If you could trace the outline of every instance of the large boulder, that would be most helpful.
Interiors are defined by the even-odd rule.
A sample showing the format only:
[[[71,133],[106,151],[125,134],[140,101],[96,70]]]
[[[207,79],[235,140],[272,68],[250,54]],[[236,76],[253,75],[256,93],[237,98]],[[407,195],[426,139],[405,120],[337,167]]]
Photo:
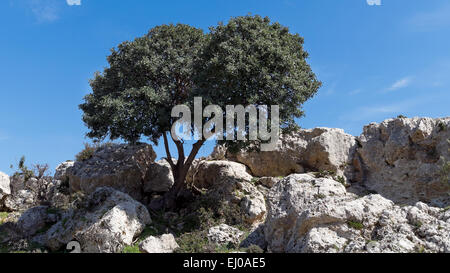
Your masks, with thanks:
[[[226,161],[202,161],[192,168],[196,170],[193,177],[194,186],[198,188],[208,188],[215,187],[219,183],[226,179],[231,179],[235,181],[246,181],[248,182],[252,180],[252,176],[248,173],[245,165],[236,162]]]
[[[239,152],[236,154],[227,153],[227,158],[241,163],[249,167],[253,175],[258,177],[262,177],[266,176],[270,177],[285,176],[294,173],[302,173],[306,170],[317,171],[328,171],[334,173],[339,176],[347,176],[351,181],[353,174],[352,162],[356,147],[356,142],[354,137],[345,133],[342,129],[326,128],[317,128],[306,130],[302,129],[291,134],[281,136],[274,151],[248,152]]]
[[[422,203],[418,203],[413,206],[398,207],[391,201],[377,194],[360,196],[347,192],[345,187],[341,183],[328,179],[322,178],[318,179],[306,174],[294,174],[287,177],[278,183],[271,189],[268,199],[268,213],[264,227],[264,232],[269,252],[295,252],[299,253],[324,252],[450,252],[450,212],[437,208],[430,207]]]
[[[153,236],[151,236],[147,238],[139,244],[139,248],[141,252],[146,253],[174,253],[172,252],[180,246],[176,243],[174,236],[171,234],[164,234],[162,235],[157,237]]]
[[[146,174],[146,178],[144,182],[144,192],[166,192],[170,190],[174,183],[174,179],[171,168],[169,164],[166,160],[161,160],[151,164],[148,169]]]
[[[96,253],[114,253],[121,252],[126,245],[131,245],[134,239],[142,232],[146,225],[151,224],[151,219],[148,210],[143,205],[124,193],[108,187],[100,187],[90,195],[85,203],[77,209],[67,211],[62,217],[62,220],[57,223],[50,228],[45,235],[45,244],[52,250],[57,250],[64,246],[70,241],[75,240],[79,242],[81,247],[81,252]]]
[[[75,163],[69,174],[69,182],[72,192],[81,191],[87,194],[94,192],[98,187],[111,187],[128,194],[138,200],[142,200],[143,185],[146,178],[147,170],[156,157],[155,153],[150,145],[146,144],[129,145],[125,144],[109,144],[101,147],[96,150],[90,159]]]
[[[0,172],[0,208],[2,207],[3,201],[6,196],[11,194],[10,184],[10,180],[9,176],[4,173]]]
[[[265,200],[264,196],[253,183],[254,181],[253,177],[248,173],[245,165],[236,162],[228,161],[210,161],[204,160],[197,163],[193,168],[193,185],[197,188],[202,189],[206,189],[208,194],[219,202],[224,201],[240,205],[240,211],[248,224],[254,224],[263,220],[266,212]]]
[[[358,155],[360,159],[361,167],[364,174],[360,180],[368,189],[376,192],[397,203],[412,204],[419,201],[431,203],[438,206],[450,206],[450,181],[443,181],[441,169],[444,163],[450,160],[449,140],[450,136],[450,118],[437,119],[425,118],[400,118],[387,120],[381,123],[373,123],[364,127],[362,135],[358,138],[359,142]]]

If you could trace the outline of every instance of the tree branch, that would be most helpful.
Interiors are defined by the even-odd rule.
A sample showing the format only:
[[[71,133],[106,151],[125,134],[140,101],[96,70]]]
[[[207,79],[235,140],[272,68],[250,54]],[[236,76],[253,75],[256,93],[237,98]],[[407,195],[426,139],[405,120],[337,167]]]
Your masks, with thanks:
[[[169,147],[167,136],[165,131],[163,134],[164,142],[164,144],[166,152],[167,158],[166,158],[173,171],[175,168],[175,164],[173,162],[171,154]]]

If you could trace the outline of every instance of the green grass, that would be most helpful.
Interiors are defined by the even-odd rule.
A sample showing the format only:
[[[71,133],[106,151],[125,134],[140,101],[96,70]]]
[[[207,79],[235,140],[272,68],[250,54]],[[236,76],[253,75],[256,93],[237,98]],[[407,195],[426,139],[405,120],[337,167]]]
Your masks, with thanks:
[[[4,223],[5,219],[8,217],[8,213],[6,212],[0,212],[0,225]]]
[[[350,227],[357,230],[361,230],[365,227],[364,226],[361,222],[353,221],[349,221],[348,220],[347,225]]]

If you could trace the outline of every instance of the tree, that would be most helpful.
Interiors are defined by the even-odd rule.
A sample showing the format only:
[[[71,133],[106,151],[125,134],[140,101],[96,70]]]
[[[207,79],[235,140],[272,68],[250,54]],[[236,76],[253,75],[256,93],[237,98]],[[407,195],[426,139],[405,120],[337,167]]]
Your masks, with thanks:
[[[182,141],[170,134],[171,127],[176,121],[171,115],[171,111],[174,106],[182,104],[193,110],[193,97],[200,96],[207,102],[222,106],[231,104],[280,105],[280,119],[284,128],[291,128],[295,125],[294,118],[302,116],[301,104],[315,94],[320,85],[306,62],[307,54],[302,48],[303,40],[298,34],[290,34],[288,29],[277,23],[271,24],[268,18],[246,16],[231,19],[227,25],[221,24],[206,34],[201,30],[183,24],[158,26],[150,30],[148,34],[131,42],[124,42],[114,49],[108,59],[109,67],[102,73],[97,73],[90,83],[93,92],[85,97],[85,102],[79,106],[84,111],[83,120],[90,130],[88,137],[101,139],[109,136],[112,139],[121,138],[132,143],[144,136],[156,144],[162,136],[168,160],[174,176],[175,184],[166,196],[166,206],[173,207],[175,199],[185,187],[185,177],[199,150],[206,140],[203,136],[195,143],[186,158]],[[178,153],[178,160],[174,163],[170,152],[168,134],[175,143]],[[229,147],[243,147],[251,142],[227,141]]]

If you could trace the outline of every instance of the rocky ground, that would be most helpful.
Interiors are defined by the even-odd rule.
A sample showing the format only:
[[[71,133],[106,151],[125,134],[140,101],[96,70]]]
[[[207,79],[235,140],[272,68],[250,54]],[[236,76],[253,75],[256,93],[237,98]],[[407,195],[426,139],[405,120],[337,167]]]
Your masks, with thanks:
[[[67,161],[58,166],[53,177],[19,172],[10,177],[0,172],[0,252],[69,252],[66,244],[79,245],[82,252],[123,253],[220,252],[370,252],[450,252],[450,182],[449,178],[450,142],[450,118],[398,118],[365,126],[362,136],[354,137],[340,129],[320,128],[301,130],[281,138],[275,150],[270,152],[240,152],[232,155],[219,145],[209,157],[196,159],[187,177],[188,185],[200,192],[175,212],[167,212],[155,209],[162,195],[174,184],[169,165],[164,161],[155,161],[156,155],[150,145],[107,144],[86,153],[75,162]]]

